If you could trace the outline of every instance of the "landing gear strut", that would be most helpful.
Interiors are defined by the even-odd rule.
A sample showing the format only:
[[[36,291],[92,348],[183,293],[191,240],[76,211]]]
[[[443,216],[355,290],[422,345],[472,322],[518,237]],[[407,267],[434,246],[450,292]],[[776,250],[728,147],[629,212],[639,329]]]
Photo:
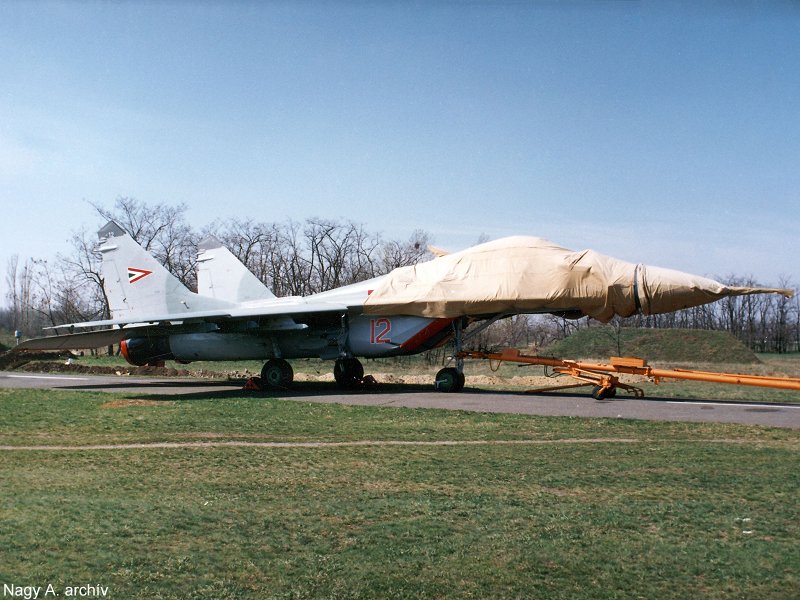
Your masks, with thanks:
[[[267,361],[261,371],[261,379],[269,387],[285,388],[290,386],[293,380],[293,370],[290,364],[284,359],[273,358]]]
[[[463,323],[462,319],[457,319],[453,321],[454,333],[454,339],[456,362],[456,366],[444,368],[437,373],[434,386],[437,391],[448,393],[453,392],[459,392],[463,390],[465,383],[465,376],[463,371],[464,365],[464,359],[460,355],[463,349]]]
[[[341,327],[338,339],[339,358],[336,359],[333,371],[334,378],[339,388],[346,389],[352,389],[361,383],[364,377],[364,371],[363,366],[357,358],[353,357],[349,347],[349,336],[350,330],[348,314],[346,312],[341,315],[340,322]]]
[[[354,387],[361,382],[364,376],[364,371],[363,366],[358,359],[351,357],[337,359],[334,366],[334,377],[339,387],[345,389],[349,389]]]

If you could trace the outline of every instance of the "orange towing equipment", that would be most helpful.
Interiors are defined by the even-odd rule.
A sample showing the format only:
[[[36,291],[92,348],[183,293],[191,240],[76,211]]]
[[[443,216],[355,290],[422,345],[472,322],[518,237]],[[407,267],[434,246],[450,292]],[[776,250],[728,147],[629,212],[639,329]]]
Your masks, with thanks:
[[[499,353],[476,351],[459,352],[456,357],[463,358],[486,359],[492,361],[505,361],[552,367],[554,372],[570,376],[582,382],[580,383],[529,390],[528,394],[593,385],[592,397],[599,400],[614,397],[618,388],[631,392],[637,397],[644,397],[643,389],[619,382],[619,374],[639,375],[647,377],[657,384],[664,378],[764,387],[800,391],[800,378],[764,376],[697,371],[680,369],[662,369],[648,366],[644,359],[631,357],[610,357],[610,364],[593,363],[523,354],[517,349],[506,349]]]

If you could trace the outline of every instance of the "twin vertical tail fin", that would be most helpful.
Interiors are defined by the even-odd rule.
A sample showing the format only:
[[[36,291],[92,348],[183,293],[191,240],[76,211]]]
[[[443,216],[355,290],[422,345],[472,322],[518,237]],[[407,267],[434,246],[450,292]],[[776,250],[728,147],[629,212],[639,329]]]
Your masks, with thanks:
[[[216,238],[212,236],[201,242],[198,246],[199,251],[197,273],[198,291],[200,295],[230,302],[238,303],[275,298],[274,294],[231,252]]]
[[[116,223],[111,221],[98,232],[100,243],[98,250],[102,255],[102,276],[113,320],[123,319],[133,322],[137,320],[151,320],[155,317],[166,315],[179,319],[185,314],[229,309],[233,304],[216,298],[203,297],[190,291]]]

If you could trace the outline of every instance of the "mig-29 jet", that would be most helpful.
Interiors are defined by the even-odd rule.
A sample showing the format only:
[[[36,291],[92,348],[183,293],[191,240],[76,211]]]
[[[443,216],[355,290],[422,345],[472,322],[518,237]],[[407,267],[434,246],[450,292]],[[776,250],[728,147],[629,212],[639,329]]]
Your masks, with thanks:
[[[384,276],[308,296],[277,297],[217,240],[211,238],[198,245],[198,294],[190,291],[113,221],[98,231],[105,291],[112,319],[62,325],[69,333],[27,340],[16,347],[20,350],[75,349],[118,344],[126,361],[138,366],[172,360],[184,363],[199,360],[266,360],[260,375],[265,384],[281,388],[292,384],[293,370],[287,359],[315,357],[334,361],[333,373],[338,384],[346,389],[359,383],[365,374],[359,358],[376,358],[420,353],[452,341],[458,353],[466,340],[498,320],[517,314],[549,313],[577,318],[586,315],[605,323],[616,315],[657,314],[708,303],[726,296],[766,293],[793,294],[789,289],[729,287],[715,281],[685,273],[618,260],[589,250],[574,252],[540,238],[520,236],[500,239],[450,254],[439,252],[434,260],[396,269]],[[455,367],[444,368],[436,375],[436,389],[449,392],[464,388],[463,361],[458,359]],[[75,329],[105,327],[104,329],[75,333]]]

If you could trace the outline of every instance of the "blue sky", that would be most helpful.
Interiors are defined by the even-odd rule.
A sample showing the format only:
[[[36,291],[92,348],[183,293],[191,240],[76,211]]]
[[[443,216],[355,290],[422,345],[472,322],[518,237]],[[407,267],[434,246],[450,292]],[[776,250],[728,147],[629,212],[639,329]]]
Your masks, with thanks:
[[[391,237],[406,238],[418,227],[431,233],[437,245],[456,250],[473,244],[479,236],[538,235],[575,249],[589,247],[620,258],[709,275],[753,275],[763,283],[776,284],[781,275],[799,282],[797,229],[800,210],[800,6],[796,2],[449,2],[3,2],[0,6],[0,224],[0,291],[5,295],[5,268],[10,255],[45,258],[67,250],[71,232],[101,225],[86,201],[109,205],[124,195],[152,204],[187,202],[189,221],[198,228],[226,215],[269,222],[316,216],[353,219]]]

